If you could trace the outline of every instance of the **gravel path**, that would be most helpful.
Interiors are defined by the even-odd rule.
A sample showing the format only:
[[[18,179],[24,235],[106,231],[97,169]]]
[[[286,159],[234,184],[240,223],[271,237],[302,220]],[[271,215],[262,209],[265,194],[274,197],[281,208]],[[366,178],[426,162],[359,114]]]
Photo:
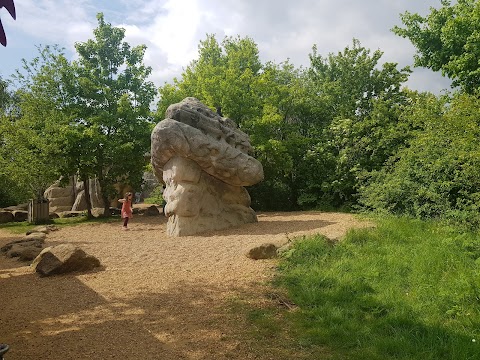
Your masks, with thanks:
[[[268,359],[243,345],[237,335],[243,321],[233,318],[227,309],[230,300],[241,294],[263,297],[264,284],[272,275],[276,260],[253,261],[245,256],[249,249],[268,241],[282,246],[288,238],[320,232],[330,238],[341,238],[349,228],[366,226],[366,223],[348,214],[312,212],[287,213],[259,213],[259,223],[245,225],[239,228],[193,236],[170,238],[166,236],[166,221],[164,217],[135,216],[130,223],[131,231],[121,231],[121,222],[67,227],[47,235],[47,245],[71,243],[81,246],[86,252],[99,258],[104,268],[98,272],[40,278],[22,263],[0,256],[0,343],[9,343],[11,350],[4,356],[6,360],[43,359],[47,360],[82,359],[172,359]],[[12,240],[12,236],[0,229],[0,246]]]

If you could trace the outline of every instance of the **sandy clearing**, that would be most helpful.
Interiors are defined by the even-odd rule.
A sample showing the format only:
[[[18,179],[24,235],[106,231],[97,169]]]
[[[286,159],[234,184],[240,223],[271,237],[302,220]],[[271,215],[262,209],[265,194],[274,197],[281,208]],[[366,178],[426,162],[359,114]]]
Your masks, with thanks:
[[[272,275],[277,260],[254,261],[244,255],[249,249],[268,241],[282,246],[289,238],[320,232],[330,238],[341,238],[349,228],[369,226],[351,214],[312,212],[292,212],[288,213],[259,213],[259,223],[245,225],[239,228],[193,236],[170,238],[166,236],[166,221],[164,217],[134,216],[129,231],[121,231],[121,222],[70,227],[48,234],[47,244],[74,243],[101,260],[104,269],[98,272],[41,278],[31,272],[30,268],[14,260],[0,256],[0,342],[9,344],[11,349],[4,358],[13,360],[42,359],[56,360],[65,359],[269,359],[253,351],[239,340],[237,333],[242,321],[231,316],[226,309],[229,300],[241,293],[254,297],[263,295],[265,283]],[[2,230],[0,234],[0,247],[15,237]]]

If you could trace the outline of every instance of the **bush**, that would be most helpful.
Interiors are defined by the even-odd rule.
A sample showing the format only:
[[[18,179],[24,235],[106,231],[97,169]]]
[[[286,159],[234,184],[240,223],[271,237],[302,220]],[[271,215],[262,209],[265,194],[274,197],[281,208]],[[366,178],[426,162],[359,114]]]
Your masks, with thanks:
[[[432,218],[444,218],[462,222],[475,227],[480,225],[478,213],[480,205],[480,152],[477,145],[480,134],[480,99],[466,95],[458,95],[440,117],[430,116],[425,123],[424,130],[419,132],[410,142],[409,146],[398,152],[383,169],[371,173],[369,180],[360,190],[359,203],[365,208],[397,214],[404,214],[425,219]]]
[[[162,207],[166,203],[163,197],[163,185],[159,183],[152,191],[150,195],[150,197],[144,199],[144,203],[151,204],[162,205]]]

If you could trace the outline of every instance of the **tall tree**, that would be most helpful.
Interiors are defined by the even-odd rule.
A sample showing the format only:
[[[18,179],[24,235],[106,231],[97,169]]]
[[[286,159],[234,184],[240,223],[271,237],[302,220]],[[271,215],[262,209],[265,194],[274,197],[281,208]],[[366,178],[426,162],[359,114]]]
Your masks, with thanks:
[[[393,32],[411,41],[418,51],[415,57],[415,65],[432,69],[434,71],[438,71],[452,79],[452,86],[457,86],[468,93],[472,94],[480,88],[480,0],[458,0],[452,5],[451,1],[441,0],[442,7],[438,9],[432,8],[430,14],[424,17],[417,14],[406,12],[400,16],[405,28],[397,26],[393,28]]]
[[[176,78],[173,85],[166,85],[159,89],[160,97],[158,117],[162,118],[167,106],[187,96],[194,96],[213,109],[221,108],[222,114],[231,118],[245,131],[250,135],[257,157],[264,165],[265,181],[251,189],[254,206],[258,208],[282,209],[296,207],[296,176],[302,155],[308,142],[301,130],[309,127],[304,119],[306,113],[303,72],[294,68],[288,61],[280,64],[268,63],[263,65],[259,58],[258,48],[251,38],[226,37],[220,45],[212,34],[199,44],[199,58],[191,63],[185,70],[180,80]],[[276,192],[279,196],[271,197]]]
[[[319,115],[323,117],[327,123],[335,118],[361,119],[367,116],[372,109],[371,100],[379,97],[388,98],[397,96],[403,83],[407,80],[410,73],[409,67],[397,69],[398,64],[386,62],[380,66],[380,60],[384,53],[377,49],[372,55],[370,50],[362,46],[359,40],[353,39],[352,46],[346,47],[343,52],[331,53],[326,57],[320,56],[315,45],[310,56],[310,65],[309,72],[312,86],[311,93],[319,102],[325,104]]]
[[[381,166],[392,149],[385,152],[378,152],[383,136],[373,136],[373,131],[381,132],[382,127],[394,127],[399,112],[394,108],[404,102],[406,97],[401,87],[408,78],[410,71],[408,67],[398,69],[396,63],[383,63],[380,67],[380,61],[383,54],[379,49],[371,53],[354,38],[352,47],[347,47],[341,52],[324,57],[318,54],[315,45],[310,58],[308,92],[315,123],[319,131],[316,143],[306,155],[304,160],[314,171],[305,172],[299,202],[305,205],[332,205],[336,207],[355,202],[360,172]]]
[[[75,89],[75,107],[78,117],[75,125],[79,134],[77,148],[70,151],[77,152],[77,170],[83,180],[94,176],[99,182],[105,207],[105,214],[108,214],[109,200],[116,192],[114,185],[120,182],[127,183],[139,187],[146,162],[145,155],[149,150],[150,133],[152,128],[150,106],[155,94],[155,88],[152,82],[146,81],[152,69],[144,65],[143,60],[146,48],[144,45],[132,47],[124,41],[125,30],[105,22],[103,14],[97,14],[98,26],[94,31],[94,38],[82,43],[76,43],[76,49],[80,58],[74,64],[76,74],[75,85],[70,89]]]
[[[181,79],[175,79],[173,85],[167,84],[159,89],[160,98],[157,115],[162,120],[167,107],[171,104],[179,101],[188,96],[194,96],[213,109],[221,108],[223,115],[231,118],[241,126],[243,122],[259,114],[259,100],[255,90],[255,83],[262,67],[259,57],[257,46],[251,38],[227,37],[219,44],[214,35],[207,35],[206,39],[199,43],[199,58],[191,62],[183,73]]]
[[[37,197],[42,197],[44,190],[66,170],[65,144],[64,129],[67,129],[70,121],[68,113],[64,111],[66,102],[61,81],[62,74],[69,71],[69,65],[60,48],[47,46],[39,49],[39,55],[29,62],[24,61],[23,73],[19,71],[15,77],[18,89],[15,94],[10,95],[0,121],[0,130],[2,145],[0,149],[1,155],[6,163],[1,169],[16,187],[23,190],[18,193],[17,200],[22,201],[26,198]]]
[[[19,188],[12,177],[10,166],[11,166],[11,160],[7,149],[7,145],[10,142],[7,130],[10,130],[6,127],[10,122],[10,114],[9,110],[12,105],[13,96],[9,88],[9,83],[0,77],[0,207],[8,206],[26,200],[26,192],[21,191],[20,186]]]

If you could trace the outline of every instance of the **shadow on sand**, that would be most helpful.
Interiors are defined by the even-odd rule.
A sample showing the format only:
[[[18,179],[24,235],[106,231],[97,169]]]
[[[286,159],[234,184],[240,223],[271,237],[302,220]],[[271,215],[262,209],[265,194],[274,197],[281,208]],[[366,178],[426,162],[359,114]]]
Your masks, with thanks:
[[[249,353],[236,338],[231,316],[226,308],[226,303],[217,297],[224,289],[213,288],[203,284],[181,284],[162,293],[140,292],[133,297],[118,299],[106,299],[86,285],[75,275],[69,275],[40,278],[34,274],[23,274],[0,279],[0,342],[10,345],[9,358],[18,360],[37,359],[62,360],[67,359],[161,359],[167,360],[196,359],[262,359],[263,355]]]

